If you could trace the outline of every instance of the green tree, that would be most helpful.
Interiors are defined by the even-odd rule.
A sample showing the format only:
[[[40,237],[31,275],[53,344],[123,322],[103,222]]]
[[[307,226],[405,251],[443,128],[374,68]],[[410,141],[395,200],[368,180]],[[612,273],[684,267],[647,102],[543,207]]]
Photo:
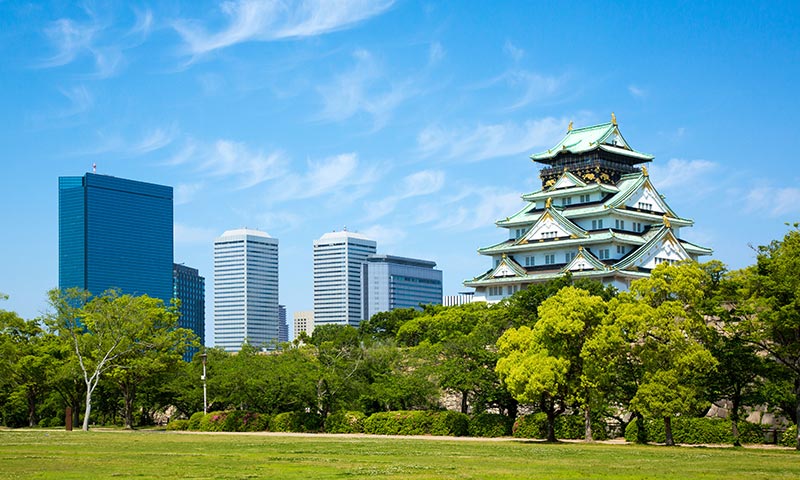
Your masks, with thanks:
[[[773,241],[768,245],[758,247],[757,264],[746,272],[748,280],[745,290],[748,295],[748,310],[743,325],[748,339],[767,355],[769,360],[780,366],[793,384],[794,408],[794,422],[800,422],[800,231],[796,222],[782,239]],[[795,446],[800,451],[800,432]]]
[[[664,420],[667,445],[674,445],[670,420],[674,415],[695,413],[706,403],[705,381],[717,362],[704,343],[708,336],[708,329],[698,308],[704,296],[703,285],[708,279],[705,273],[694,261],[677,265],[661,264],[652,271],[650,277],[632,282],[630,292],[622,293],[609,303],[609,317],[598,331],[596,339],[586,349],[596,356],[592,370],[597,371],[596,363],[607,361],[611,366],[625,365],[624,371],[636,375],[633,381],[636,389],[629,406],[632,411]]]
[[[605,314],[605,301],[601,298],[576,287],[564,287],[555,294],[542,302],[538,309],[538,319],[532,328],[527,326],[508,329],[497,342],[501,357],[497,363],[496,369],[505,382],[514,397],[521,402],[538,404],[539,408],[547,415],[548,426],[547,441],[555,441],[555,423],[557,416],[564,412],[571,403],[580,403],[588,410],[588,391],[581,386],[582,360],[581,353],[583,346]]]
[[[155,320],[169,314],[165,309],[162,301],[145,295],[138,297],[120,294],[112,290],[93,298],[89,292],[76,289],[63,291],[55,289],[49,292],[49,300],[53,311],[48,319],[50,329],[57,332],[70,344],[78,363],[85,386],[85,406],[83,429],[88,431],[92,405],[92,395],[105,374],[113,368],[126,366],[125,359],[131,360],[130,354],[151,341],[152,329]]]

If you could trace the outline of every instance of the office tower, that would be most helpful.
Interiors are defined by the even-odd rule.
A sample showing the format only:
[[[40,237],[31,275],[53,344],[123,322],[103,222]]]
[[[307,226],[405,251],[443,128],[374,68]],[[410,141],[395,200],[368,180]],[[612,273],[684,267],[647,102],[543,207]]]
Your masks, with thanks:
[[[447,295],[443,297],[443,306],[456,306],[471,303],[474,301],[474,292],[460,292],[455,295]]]
[[[171,187],[102,175],[88,173],[81,177],[59,177],[59,289],[77,287],[98,295],[109,289],[117,289],[123,294],[146,295],[163,300],[169,306],[173,293],[173,191]]]
[[[526,205],[520,211],[496,222],[497,227],[507,229],[505,241],[477,250],[492,259],[489,271],[464,282],[465,286],[475,288],[475,300],[495,303],[532,284],[546,282],[570,272],[573,277],[596,280],[626,291],[633,280],[649,276],[657,264],[694,260],[712,253],[711,249],[688,242],[681,237],[682,229],[693,225],[693,220],[677,215],[651,181],[645,164],[654,160],[653,156],[634,150],[621,134],[613,113],[611,122],[575,129],[570,124],[564,138],[551,149],[531,156],[532,160],[545,165],[540,172],[541,189],[521,196]]]
[[[400,308],[413,308],[420,309],[420,305],[435,304],[442,304],[442,271],[435,269],[436,263],[431,261],[386,255],[369,255],[362,267],[363,303],[364,320],[368,319],[378,312],[385,312]]]
[[[288,342],[288,327],[286,311],[286,307],[283,305],[279,305],[279,321],[278,342]]]
[[[301,333],[304,332],[309,336],[313,336],[314,326],[314,311],[299,311],[294,313],[294,338],[298,338]]]
[[[230,352],[238,351],[246,340],[252,345],[262,349],[270,347],[278,340],[279,319],[278,306],[278,240],[261,231],[246,229],[225,231],[214,243],[214,328],[215,346]]]
[[[336,324],[347,324],[358,327],[362,316],[361,293],[362,295],[361,266],[369,255],[376,253],[376,242],[362,235],[345,230],[325,234],[313,243],[314,319],[315,325]]]
[[[200,276],[198,270],[181,264],[173,264],[173,297],[180,300],[179,316],[179,326],[193,331],[199,338],[201,346],[205,344],[205,278]],[[199,348],[191,347],[184,356],[185,360],[190,361]]]

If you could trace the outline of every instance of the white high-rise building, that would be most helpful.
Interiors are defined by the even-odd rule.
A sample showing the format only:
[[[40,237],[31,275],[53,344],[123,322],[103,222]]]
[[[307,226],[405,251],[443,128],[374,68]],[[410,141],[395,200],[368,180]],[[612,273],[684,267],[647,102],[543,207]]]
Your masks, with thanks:
[[[362,285],[361,268],[367,257],[376,253],[377,243],[363,235],[344,230],[325,234],[313,243],[314,309],[314,326],[330,324],[347,324],[357,327],[362,317]]]
[[[314,315],[313,311],[298,311],[293,314],[294,322],[294,338],[298,338],[299,335],[304,332],[309,336],[313,335],[314,327]]]
[[[259,348],[266,348],[276,343],[279,335],[278,282],[278,240],[261,231],[246,229],[225,231],[214,243],[214,345],[230,352],[239,351],[245,340]]]

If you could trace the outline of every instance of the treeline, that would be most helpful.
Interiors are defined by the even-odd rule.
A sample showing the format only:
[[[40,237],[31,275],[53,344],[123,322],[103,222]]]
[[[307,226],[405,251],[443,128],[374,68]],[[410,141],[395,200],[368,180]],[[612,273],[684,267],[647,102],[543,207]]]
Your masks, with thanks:
[[[268,430],[275,419],[307,418],[321,431],[345,418],[368,419],[383,412],[456,410],[476,418],[488,411],[501,416],[503,425],[513,425],[520,411],[530,412],[523,428],[553,441],[568,423],[572,433],[579,418],[587,440],[610,423],[618,424],[628,439],[673,442],[698,426],[687,421],[704,416],[713,403],[726,402],[731,440],[752,439],[753,429],[741,422],[746,408],[766,408],[796,423],[800,412],[800,232],[796,224],[783,239],[757,249],[757,264],[731,273],[721,262],[661,264],[648,277],[633,282],[629,292],[617,292],[598,283],[565,276],[545,284],[534,285],[493,306],[478,303],[454,307],[437,306],[380,313],[358,327],[321,325],[313,333],[266,353],[246,344],[236,356],[214,348],[206,351],[208,409],[220,418],[261,418],[259,425]],[[13,313],[0,310],[0,417],[7,426],[60,425],[66,405],[73,409],[76,424],[82,410],[85,429],[91,421],[97,424],[147,425],[170,418],[200,421],[203,407],[202,365],[198,354],[190,364],[180,360],[186,349],[198,344],[189,332],[178,328],[175,310],[147,297],[129,297],[112,292],[92,298],[82,291],[51,292],[52,313],[45,318],[25,321]],[[435,418],[394,413],[387,418]]]

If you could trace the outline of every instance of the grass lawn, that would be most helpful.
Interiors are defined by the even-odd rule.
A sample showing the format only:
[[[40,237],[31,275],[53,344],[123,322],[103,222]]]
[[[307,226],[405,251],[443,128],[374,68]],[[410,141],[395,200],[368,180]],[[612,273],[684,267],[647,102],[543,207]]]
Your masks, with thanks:
[[[791,450],[675,447],[570,443],[554,444],[508,441],[429,440],[410,438],[246,435],[248,434],[218,435],[149,431],[125,432],[101,431],[83,432],[7,430],[0,432],[0,478],[36,478],[73,479],[122,477],[157,478],[244,478],[316,479],[373,477],[403,479],[457,478],[462,479],[510,479],[514,478],[561,479],[611,478],[630,479],[800,479],[800,455]]]

